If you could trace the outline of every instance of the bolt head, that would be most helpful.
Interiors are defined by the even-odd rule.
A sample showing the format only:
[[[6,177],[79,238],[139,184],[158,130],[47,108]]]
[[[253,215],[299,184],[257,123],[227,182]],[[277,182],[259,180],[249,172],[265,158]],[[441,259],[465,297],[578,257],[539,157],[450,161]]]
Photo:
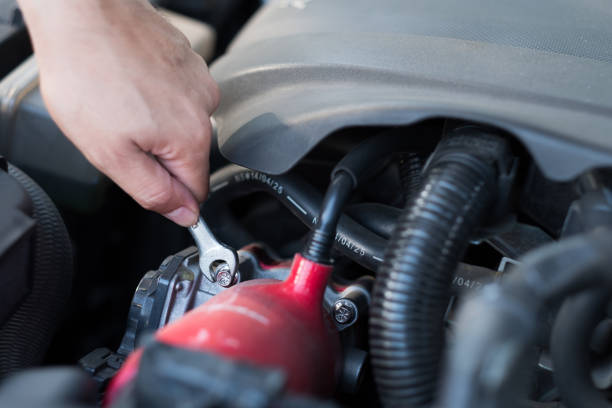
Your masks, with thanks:
[[[357,314],[356,307],[354,303],[346,299],[340,299],[334,303],[333,316],[336,322],[340,324],[349,324],[353,322]]]
[[[215,278],[218,285],[224,287],[231,287],[234,282],[230,269],[228,264],[224,263],[215,268]]]
[[[216,279],[218,284],[223,287],[227,287],[231,286],[232,281],[232,277],[230,273],[228,272],[222,272],[218,274],[217,275]]]

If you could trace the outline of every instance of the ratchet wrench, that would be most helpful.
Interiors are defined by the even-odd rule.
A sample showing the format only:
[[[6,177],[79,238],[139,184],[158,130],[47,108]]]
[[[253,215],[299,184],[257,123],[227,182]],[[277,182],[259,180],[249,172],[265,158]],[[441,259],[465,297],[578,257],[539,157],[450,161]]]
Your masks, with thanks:
[[[199,216],[198,223],[188,228],[195,241],[199,251],[199,266],[201,271],[210,281],[214,282],[218,281],[220,285],[226,287],[231,286],[234,281],[238,266],[238,256],[236,251],[230,247],[223,244],[218,241],[208,227],[202,217]]]

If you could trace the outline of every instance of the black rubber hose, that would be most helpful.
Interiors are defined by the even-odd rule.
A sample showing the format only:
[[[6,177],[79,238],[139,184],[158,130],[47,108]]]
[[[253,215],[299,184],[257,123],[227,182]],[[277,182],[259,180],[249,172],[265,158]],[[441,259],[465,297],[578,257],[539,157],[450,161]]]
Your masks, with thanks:
[[[285,206],[310,229],[314,228],[320,209],[322,197],[318,191],[300,178],[290,174],[275,176],[271,176],[235,165],[229,165],[215,172],[211,177],[209,198],[202,209],[205,217],[208,213],[214,227],[214,216],[217,210],[224,207],[228,202],[255,192],[265,192],[281,202]],[[341,215],[339,220],[334,242],[334,248],[345,256],[368,269],[375,271],[382,261],[387,241],[358,223],[346,215]]]
[[[332,180],[341,173],[347,173],[352,179],[354,188],[369,180],[385,167],[392,158],[392,154],[398,152],[404,152],[421,148],[417,145],[415,140],[409,136],[404,134],[399,134],[394,130],[376,135],[369,138],[358,145],[343,157],[332,170],[331,175]]]
[[[517,267],[500,282],[488,285],[479,294],[463,304],[458,313],[454,343],[447,357],[439,402],[434,406],[444,408],[483,408],[494,407],[505,408],[516,407],[520,399],[526,397],[529,372],[535,363],[535,347],[539,326],[539,316],[558,306],[559,302],[568,296],[596,287],[610,290],[612,286],[612,276],[609,272],[609,266],[612,262],[612,230],[600,229],[587,234],[579,235],[546,245],[528,253]]]
[[[442,141],[428,166],[420,192],[407,206],[400,218],[386,252],[385,261],[379,269],[374,289],[370,321],[370,346],[375,379],[383,405],[387,407],[430,407],[436,391],[444,340],[444,315],[450,299],[450,290],[453,274],[474,232],[487,217],[497,196],[497,170],[495,166],[495,155],[465,147],[479,144],[468,134],[460,136],[466,141],[465,146],[455,140],[453,136]],[[484,143],[505,145],[502,138],[474,133],[477,138],[484,138]]]
[[[303,251],[303,256],[312,261],[325,264],[330,262],[330,253],[338,221],[343,208],[354,189],[371,178],[380,170],[385,167],[392,154],[398,151],[403,151],[414,146],[414,141],[410,138],[392,131],[368,138],[346,154],[334,168],[331,173],[331,181],[321,206],[321,211],[316,224]]]
[[[553,361],[555,381],[563,402],[568,408],[610,408],[612,405],[601,391],[596,388],[591,379],[591,364],[590,341],[596,327],[606,315],[606,306],[610,300],[610,290],[598,288],[594,290],[584,292],[565,301],[558,313],[551,336],[551,354]]]
[[[31,276],[31,290],[14,313],[0,329],[0,378],[11,372],[41,363],[59,323],[70,293],[72,282],[73,263],[70,239],[60,214],[46,193],[29,177],[16,167],[9,164],[9,172],[25,189],[33,202],[33,217],[36,221]]]
[[[354,186],[352,178],[348,173],[342,171],[335,174],[327,190],[322,203],[318,219],[306,245],[303,251],[302,255],[311,261],[326,264],[330,264],[330,254],[333,244],[339,219],[342,213],[343,208],[353,190]]]
[[[379,203],[360,203],[351,205],[346,208],[346,213],[359,223],[371,231],[388,240],[391,236],[401,213],[402,209]]]

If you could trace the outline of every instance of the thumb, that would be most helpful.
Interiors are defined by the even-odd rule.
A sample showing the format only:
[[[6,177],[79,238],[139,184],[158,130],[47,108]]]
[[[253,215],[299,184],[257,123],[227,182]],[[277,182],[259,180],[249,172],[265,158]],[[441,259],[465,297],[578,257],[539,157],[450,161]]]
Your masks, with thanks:
[[[119,160],[113,160],[113,166],[100,169],[145,209],[157,212],[176,223],[186,227],[193,225],[197,222],[199,211],[199,205],[190,190],[181,182],[170,174],[168,170],[153,157],[149,155],[133,144],[127,153],[126,151]]]

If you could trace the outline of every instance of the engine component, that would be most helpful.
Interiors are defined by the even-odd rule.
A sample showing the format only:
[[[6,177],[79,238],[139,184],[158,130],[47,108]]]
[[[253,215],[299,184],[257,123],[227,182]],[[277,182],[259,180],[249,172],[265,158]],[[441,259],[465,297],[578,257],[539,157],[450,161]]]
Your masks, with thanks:
[[[36,223],[32,218],[32,203],[30,198],[19,182],[7,173],[8,164],[0,155],[0,194],[2,198],[0,202],[0,245],[0,288],[10,288],[0,298],[0,325],[3,324],[27,294],[29,290],[29,282],[30,256],[32,249],[31,237]]]
[[[578,2],[564,0],[554,4],[521,0],[506,4],[467,0],[459,8],[453,0],[427,1],[379,0],[373,8],[371,0],[336,0],[307,2],[269,1],[238,36],[227,53],[210,68],[224,98],[215,114],[221,151],[230,161],[264,173],[278,174],[286,172],[333,131],[352,126],[410,125],[429,118],[450,117],[487,123],[516,135],[532,154],[539,168],[552,180],[570,180],[589,168],[608,166],[612,159],[612,139],[605,137],[612,127],[612,81],[601,80],[612,73],[612,29],[606,7],[598,0]],[[304,8],[282,7],[282,3],[303,3]],[[542,30],[542,21],[547,21],[547,30]]]
[[[35,225],[23,214],[12,213],[14,222],[23,222],[21,234],[27,236],[27,230],[32,226],[34,233],[31,258],[32,262],[24,272],[31,277],[26,292],[10,310],[10,315],[0,323],[0,378],[11,372],[41,363],[64,311],[72,283],[72,249],[69,237],[62,219],[54,204],[40,187],[18,168],[8,164],[8,174],[21,185],[22,191],[25,191],[32,206],[32,215]],[[15,291],[19,294],[20,286],[17,281],[3,288]],[[8,205],[20,196],[19,190],[12,190],[13,194],[17,191],[18,195],[7,200]],[[12,236],[5,236],[3,240],[10,240]],[[30,206],[22,203],[22,208]]]
[[[134,390],[131,396],[136,403],[123,405],[157,408],[180,406],[216,407],[264,408],[270,406],[271,402],[280,398],[286,380],[284,374],[278,370],[268,369],[225,359],[215,354],[175,347],[159,342],[154,342],[145,348],[140,363],[141,368],[135,381]],[[188,369],[191,374],[188,378],[181,374],[181,369]]]
[[[271,176],[230,164],[211,175],[210,188],[210,195],[206,205],[203,209],[205,218],[210,213],[209,219],[214,219],[213,215],[232,200],[254,192],[265,192],[276,198],[307,226],[311,228],[315,225],[319,214],[322,198],[318,191],[295,175]],[[363,266],[374,271],[382,261],[386,241],[378,235],[370,231],[346,215],[342,215],[339,220],[333,245],[341,253]]]
[[[333,311],[333,316],[336,322],[343,325],[347,324],[351,324],[355,322],[358,315],[357,307],[353,301],[344,298],[336,301]]]
[[[338,326],[339,330],[343,330],[357,322],[360,319],[364,319],[367,315],[371,300],[371,293],[374,279],[367,276],[358,280],[344,289],[339,295],[337,300],[333,303],[332,314]]]
[[[97,386],[97,390],[100,397],[102,397],[104,392],[110,381],[117,373],[125,361],[125,356],[111,351],[107,348],[97,348],[79,360],[79,366],[89,374]]]
[[[601,391],[596,388],[591,378],[590,343],[592,335],[598,323],[604,318],[606,307],[610,300],[610,288],[595,288],[594,290],[586,291],[568,299],[564,302],[557,316],[550,340],[553,363],[555,381],[563,402],[568,408],[590,407],[595,408],[611,408],[612,404]]]
[[[166,259],[158,270],[148,272],[142,279],[136,290],[129,312],[127,328],[118,351],[120,355],[126,356],[133,352],[143,338],[161,328],[177,320],[190,310],[204,303],[225,289],[225,287],[207,279],[203,279],[199,269],[198,252],[195,247],[190,247]],[[289,264],[266,262],[265,250],[255,245],[248,247],[238,251],[239,263],[237,282],[242,282],[257,279],[271,279],[284,280],[289,274]],[[326,297],[334,300],[334,295],[330,293]]]
[[[5,380],[0,387],[0,407],[20,407],[75,408],[92,408],[96,406],[96,392],[95,387],[88,375],[77,367],[48,367],[23,371]]]
[[[335,404],[303,395],[299,396],[286,393],[286,377],[281,371],[225,358],[219,355],[176,347],[159,342],[151,342],[144,349],[140,364],[140,369],[132,387],[120,395],[112,405],[119,408],[135,408],[139,407],[160,408],[179,406],[205,408],[229,407],[236,408],[290,408],[336,408]],[[189,372],[189,376],[184,375],[185,370]]]
[[[217,353],[231,358],[271,367],[281,368],[287,376],[288,389],[294,392],[318,395],[329,395],[335,388],[340,368],[340,347],[336,328],[322,309],[323,296],[332,267],[310,262],[298,254],[293,261],[290,275],[285,281],[261,280],[246,282],[225,290],[175,323],[160,330],[155,337],[160,341],[177,347],[186,346],[192,349]],[[137,352],[128,358],[124,366],[109,387],[108,396],[112,402],[134,378],[137,372],[141,352]]]
[[[316,219],[315,225],[311,232],[309,239],[304,250],[304,256],[309,259],[315,262],[327,264],[331,263],[330,253],[334,240],[339,219],[342,213],[342,210],[352,191],[355,185],[347,172],[341,172],[333,176],[332,180],[323,199],[320,214]]]
[[[312,260],[325,263],[329,262],[329,254],[336,232],[337,226],[345,204],[353,190],[369,179],[379,170],[386,165],[388,160],[392,153],[404,150],[409,146],[414,148],[414,142],[393,132],[385,134],[373,136],[366,140],[346,154],[331,172],[331,182],[324,197],[321,210],[304,251],[304,256]]]
[[[456,128],[441,142],[429,162],[420,192],[402,214],[386,253],[385,261],[379,269],[375,285],[370,324],[370,342],[375,378],[383,404],[390,407],[410,406],[415,407],[428,406],[434,398],[444,339],[444,317],[450,297],[452,274],[477,228],[490,216],[496,198],[505,203],[505,198],[499,196],[498,178],[508,173],[509,150],[506,142],[498,136],[476,127],[469,126]]]
[[[590,233],[577,235],[542,247],[529,253],[508,277],[501,282],[487,287],[461,308],[457,325],[456,340],[448,356],[439,403],[439,407],[467,408],[494,407],[516,407],[518,398],[525,396],[525,370],[533,361],[533,346],[538,334],[538,317],[566,297],[594,287],[610,290],[612,283],[608,269],[612,259],[612,232],[606,229],[597,229]],[[478,355],[478,359],[464,357]]]
[[[345,349],[343,358],[344,362],[339,387],[340,391],[349,394],[354,394],[358,391],[362,384],[364,379],[364,375],[368,361],[368,353],[358,348],[351,347],[346,349]]]

